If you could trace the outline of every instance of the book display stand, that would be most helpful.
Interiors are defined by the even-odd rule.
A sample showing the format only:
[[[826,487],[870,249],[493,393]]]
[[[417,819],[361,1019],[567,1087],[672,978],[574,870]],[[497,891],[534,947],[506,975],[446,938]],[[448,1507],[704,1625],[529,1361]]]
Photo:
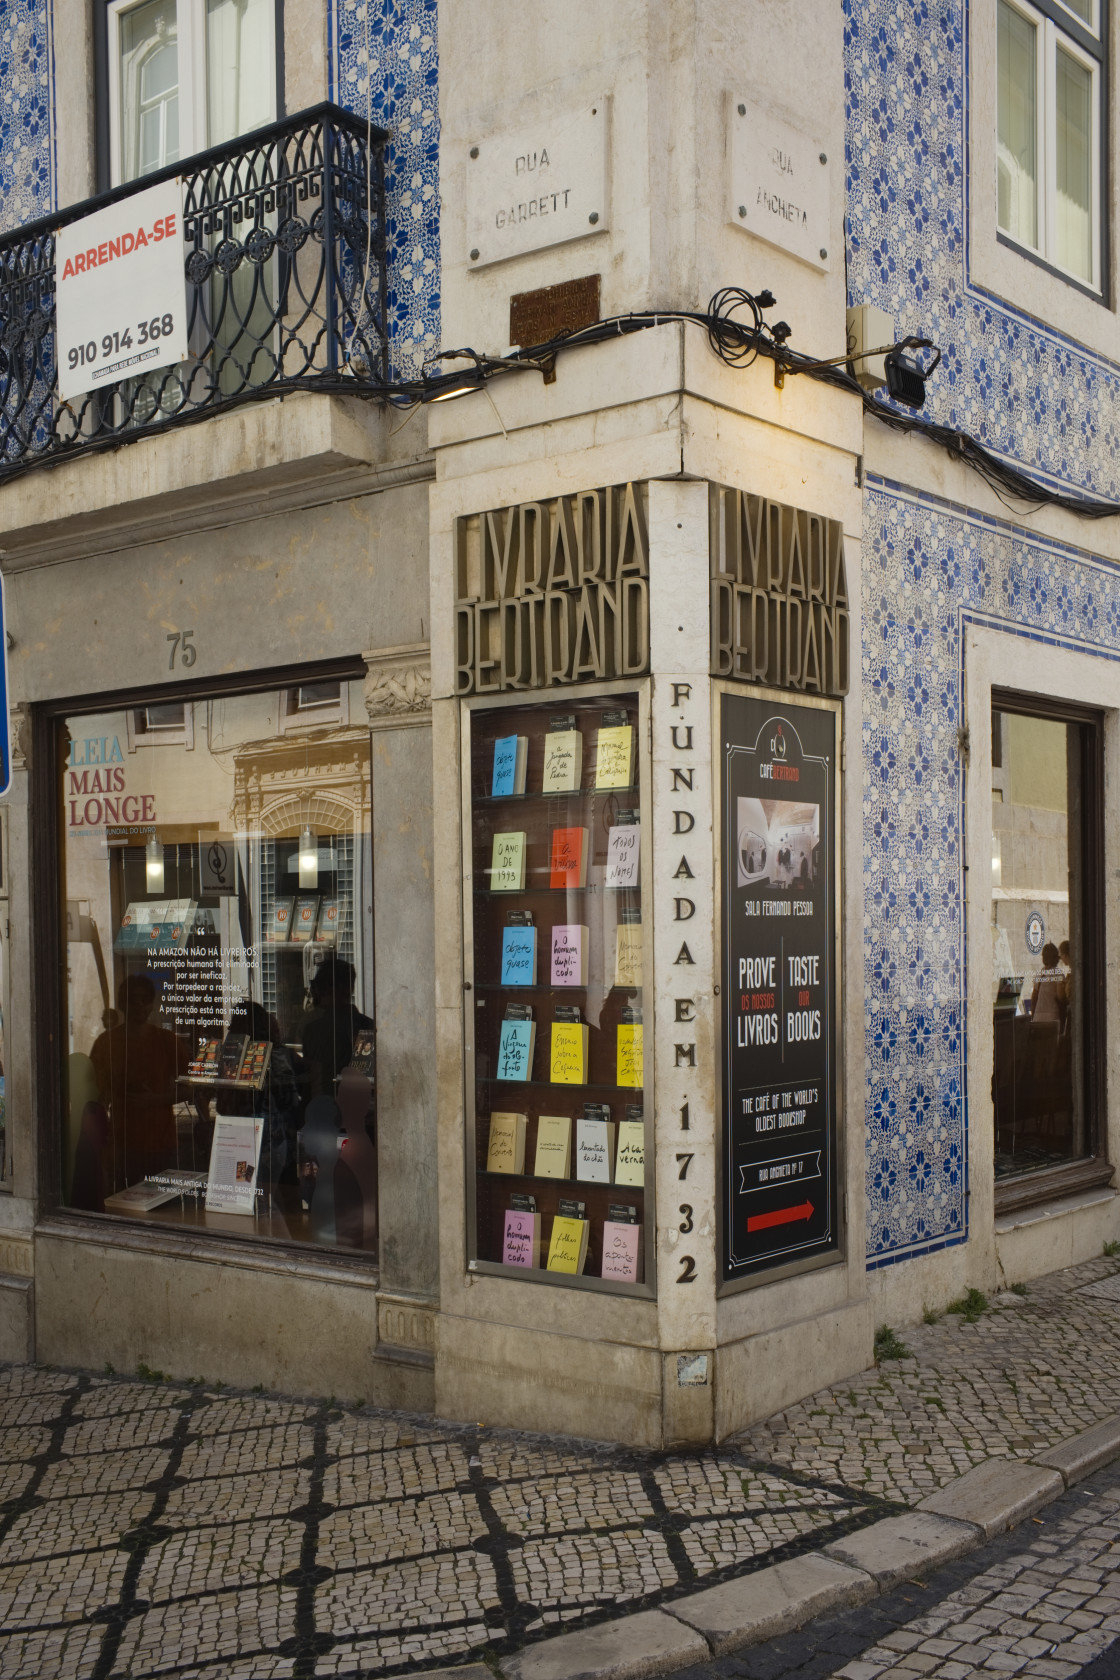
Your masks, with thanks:
[[[468,801],[471,891],[467,906],[468,1041],[473,1039],[473,1118],[474,1184],[472,1269],[626,1293],[644,1292],[648,1218],[652,1213],[646,1134],[643,1034],[642,823],[638,695],[629,693],[573,697],[567,692],[545,703],[472,709]]]

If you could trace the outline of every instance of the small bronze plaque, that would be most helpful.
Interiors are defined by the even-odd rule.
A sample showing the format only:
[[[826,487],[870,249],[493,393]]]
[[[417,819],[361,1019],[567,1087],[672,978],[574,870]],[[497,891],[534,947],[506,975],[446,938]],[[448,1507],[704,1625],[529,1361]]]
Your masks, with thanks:
[[[514,295],[510,298],[510,344],[521,347],[545,343],[565,333],[569,333],[598,322],[600,318],[600,275],[596,274],[547,287]]]

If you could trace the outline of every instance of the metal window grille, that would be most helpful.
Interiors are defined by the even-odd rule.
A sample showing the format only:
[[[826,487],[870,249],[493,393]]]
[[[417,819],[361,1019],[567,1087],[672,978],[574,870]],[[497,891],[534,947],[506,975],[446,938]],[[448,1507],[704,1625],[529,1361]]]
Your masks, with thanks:
[[[387,381],[388,362],[383,151],[388,135],[330,104],[322,104],[0,238],[0,479],[27,466],[98,447],[107,447],[241,403],[296,389],[349,389]],[[55,234],[59,227],[176,175],[184,178],[183,252],[189,321],[189,355],[177,365],[62,403],[58,402],[55,354]]]

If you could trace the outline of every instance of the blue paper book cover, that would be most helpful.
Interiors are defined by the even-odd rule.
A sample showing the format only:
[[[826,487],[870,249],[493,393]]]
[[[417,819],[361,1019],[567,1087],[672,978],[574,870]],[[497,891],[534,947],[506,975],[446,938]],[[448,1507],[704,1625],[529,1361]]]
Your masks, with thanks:
[[[501,797],[513,795],[517,791],[515,786],[517,766],[518,738],[516,734],[496,739],[494,746],[494,753],[492,787],[492,797]]]
[[[535,1023],[528,1021],[508,1021],[502,1021],[499,1048],[497,1079],[527,1081],[531,1078]]]
[[[507,926],[503,932],[501,984],[505,986],[530,986],[536,984],[536,947],[537,929],[531,926]]]

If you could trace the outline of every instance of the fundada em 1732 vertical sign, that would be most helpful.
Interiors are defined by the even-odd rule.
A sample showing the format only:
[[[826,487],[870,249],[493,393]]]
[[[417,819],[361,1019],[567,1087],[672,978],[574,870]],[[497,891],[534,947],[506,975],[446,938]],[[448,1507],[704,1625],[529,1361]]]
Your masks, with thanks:
[[[829,1253],[837,1248],[836,1188],[835,947],[835,781],[837,712],[830,707],[797,704],[725,691],[720,696],[722,771],[722,875],[724,1159],[723,1277],[731,1282],[783,1263]]]

